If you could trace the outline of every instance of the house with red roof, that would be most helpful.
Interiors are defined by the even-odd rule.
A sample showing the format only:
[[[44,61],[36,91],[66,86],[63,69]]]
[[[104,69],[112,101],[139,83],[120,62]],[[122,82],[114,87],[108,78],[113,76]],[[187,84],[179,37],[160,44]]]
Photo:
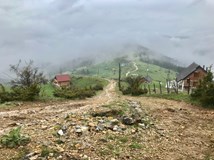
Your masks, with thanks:
[[[70,75],[66,74],[62,74],[60,75],[56,75],[53,82],[56,86],[62,87],[66,87],[70,86],[71,79]]]

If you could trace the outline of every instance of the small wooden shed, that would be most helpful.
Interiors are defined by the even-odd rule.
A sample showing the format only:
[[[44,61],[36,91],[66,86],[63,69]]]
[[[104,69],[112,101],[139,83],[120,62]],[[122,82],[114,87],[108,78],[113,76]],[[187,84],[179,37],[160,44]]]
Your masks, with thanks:
[[[60,75],[56,75],[54,79],[54,84],[60,86],[61,87],[65,87],[70,86],[71,81],[71,77],[67,74],[62,74]]]

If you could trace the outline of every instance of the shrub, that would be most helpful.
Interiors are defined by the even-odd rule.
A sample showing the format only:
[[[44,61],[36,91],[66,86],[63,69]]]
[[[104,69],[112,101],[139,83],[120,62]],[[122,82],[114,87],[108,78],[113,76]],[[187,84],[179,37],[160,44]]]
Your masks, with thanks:
[[[103,85],[101,84],[97,84],[91,88],[96,91],[103,90]]]
[[[18,152],[15,156],[10,159],[11,160],[25,160],[26,158],[26,154],[27,156],[30,152],[27,148],[23,147],[25,148],[20,148],[18,151]]]
[[[31,101],[35,100],[36,97],[39,96],[40,91],[40,87],[38,85],[34,84],[33,84],[28,87],[23,87],[19,86],[15,87],[12,88],[12,92],[11,94],[14,98],[12,99],[17,100],[27,101]]]
[[[203,106],[208,107],[214,108],[214,82],[212,81],[213,77],[212,72],[209,71],[206,77],[201,81],[199,86],[195,89],[191,95],[192,98],[194,99],[198,99],[201,103]]]
[[[4,85],[0,85],[0,102],[11,101],[17,100],[26,101],[31,101],[35,99],[39,94],[41,86],[41,84],[43,84],[47,82],[44,75],[43,76],[43,72],[39,72],[38,68],[33,66],[33,61],[28,62],[24,63],[26,64],[25,66],[21,66],[21,61],[18,61],[20,62],[16,65],[12,65],[10,66],[10,70],[16,74],[16,78],[11,81],[12,89],[10,92],[6,92],[3,86]]]
[[[51,150],[53,149],[51,149],[46,146],[42,146],[41,151],[41,157],[48,157],[50,153],[54,152]]]
[[[24,87],[16,86],[18,87],[13,87],[11,92],[0,92],[0,102],[3,103],[9,101],[16,101],[14,100],[23,101],[31,101],[35,100],[35,99],[38,95],[39,97],[40,87],[36,85],[32,85],[28,87]]]
[[[148,90],[147,89],[135,88],[133,89],[129,87],[126,89],[122,89],[122,93],[125,95],[131,94],[133,96],[138,96],[143,94],[147,94],[148,92]]]
[[[0,93],[4,93],[5,92],[5,88],[1,83],[0,85]]]
[[[214,108],[214,84],[211,84],[203,93],[200,99],[200,100],[203,105],[208,106]]]
[[[10,68],[16,75],[17,78],[12,80],[11,82],[12,86],[12,92],[10,93],[13,98],[13,100],[32,101],[33,100],[39,95],[41,83],[42,84],[48,83],[44,75],[43,76],[43,72],[39,72],[38,68],[33,66],[33,62],[31,59],[31,61],[24,63],[26,64],[25,66],[21,66],[21,61],[16,65],[11,65]]]
[[[54,92],[54,96],[68,99],[82,99],[91,97],[95,95],[97,93],[94,90],[90,89],[76,89],[78,88],[73,89],[69,88],[69,89],[64,88],[66,89],[56,89]]]
[[[12,101],[13,99],[13,95],[5,90],[5,88],[1,83],[0,85],[0,103],[3,103],[8,101]]]
[[[146,89],[142,89],[141,87],[142,81],[142,77],[138,76],[139,77],[127,77],[125,81],[128,83],[128,86],[125,90],[122,86],[121,90],[124,95],[129,94],[134,95],[132,96],[136,96],[148,93],[148,90]]]
[[[8,135],[5,135],[1,137],[0,142],[2,145],[3,146],[9,148],[13,148],[19,146],[28,144],[30,142],[30,138],[22,135],[20,134],[21,128],[22,127],[18,127],[18,128],[11,130]]]

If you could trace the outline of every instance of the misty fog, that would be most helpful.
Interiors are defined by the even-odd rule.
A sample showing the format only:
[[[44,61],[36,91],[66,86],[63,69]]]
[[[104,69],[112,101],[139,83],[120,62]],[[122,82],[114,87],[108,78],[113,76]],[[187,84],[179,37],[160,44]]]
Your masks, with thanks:
[[[8,69],[10,64],[17,63],[19,59],[27,60],[32,59],[40,66],[45,68],[59,69],[64,63],[73,63],[72,60],[80,58],[89,58],[97,61],[114,56],[126,54],[130,54],[136,51],[135,46],[143,46],[150,49],[155,52],[171,57],[186,65],[194,61],[202,65],[209,65],[213,63],[214,59],[214,22],[212,17],[214,14],[214,0],[129,0],[21,0],[17,1],[11,0],[0,0],[0,52],[1,62],[0,73],[4,72]]]

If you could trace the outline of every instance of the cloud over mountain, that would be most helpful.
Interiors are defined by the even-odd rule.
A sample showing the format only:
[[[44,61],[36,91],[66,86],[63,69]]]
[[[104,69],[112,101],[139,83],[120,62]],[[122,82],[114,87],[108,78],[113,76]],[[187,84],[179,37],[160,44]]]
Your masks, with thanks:
[[[214,55],[214,23],[211,19],[214,12],[214,4],[212,0],[165,0],[161,1],[157,0],[101,0],[30,0],[10,1],[0,0],[0,54],[2,62],[1,69],[7,68],[9,64],[17,62],[20,59],[33,59],[38,62],[43,62],[60,63],[68,59],[87,56],[97,55],[101,57],[107,55],[116,54],[120,52],[124,49],[124,45],[129,43],[143,45],[155,51],[188,63],[195,61],[199,63],[213,63]]]

